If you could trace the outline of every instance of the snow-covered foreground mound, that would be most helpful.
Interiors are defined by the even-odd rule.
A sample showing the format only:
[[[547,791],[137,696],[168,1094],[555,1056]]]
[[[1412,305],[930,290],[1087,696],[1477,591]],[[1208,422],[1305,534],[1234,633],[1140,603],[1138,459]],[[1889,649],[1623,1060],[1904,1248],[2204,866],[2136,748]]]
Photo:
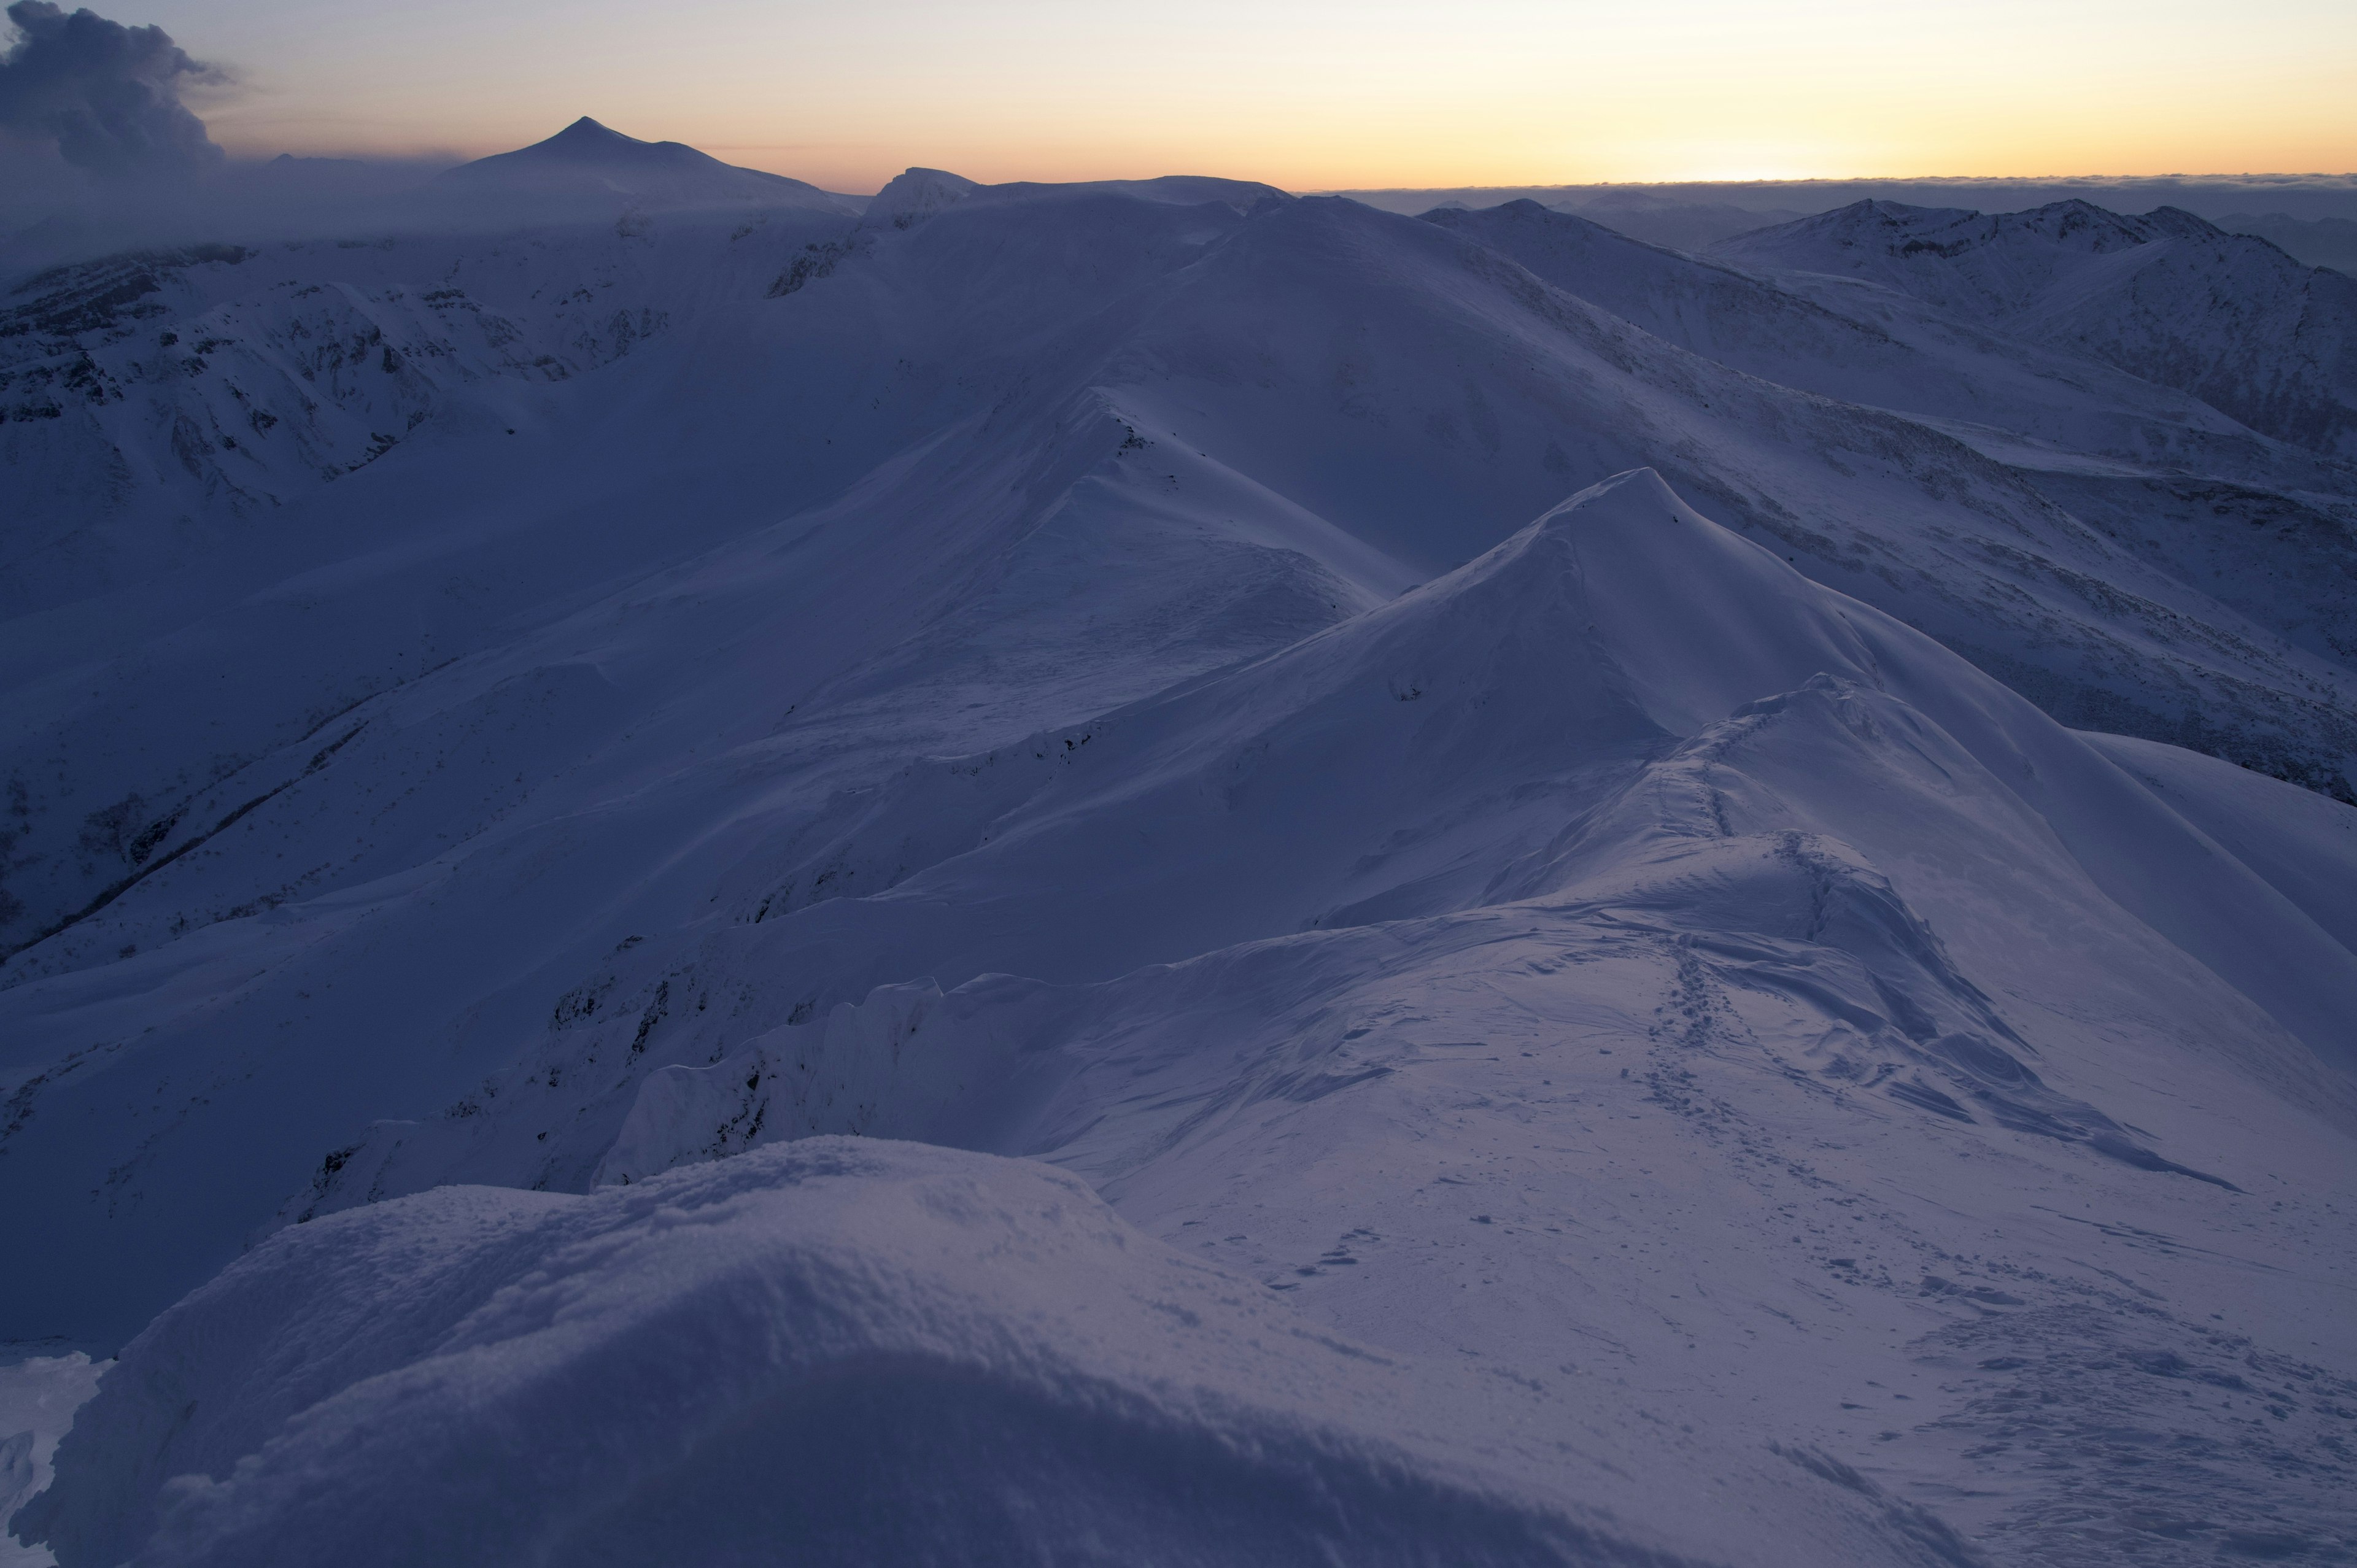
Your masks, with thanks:
[[[1968,1556],[1946,1532],[1812,1454],[1730,1459],[1707,1483],[1663,1468],[1665,1455],[1537,1441],[1530,1389],[1427,1369],[1313,1329],[1250,1279],[1184,1257],[1131,1230],[1078,1180],[1039,1165],[906,1144],[823,1138],[583,1198],[458,1187],[286,1231],[163,1316],[128,1348],[59,1454],[60,1479],[24,1518],[70,1568],[96,1565],[758,1563],[1674,1564],[1732,1550],[1757,1563],[1957,1563]],[[1648,1516],[1538,1500],[1567,1490]]]

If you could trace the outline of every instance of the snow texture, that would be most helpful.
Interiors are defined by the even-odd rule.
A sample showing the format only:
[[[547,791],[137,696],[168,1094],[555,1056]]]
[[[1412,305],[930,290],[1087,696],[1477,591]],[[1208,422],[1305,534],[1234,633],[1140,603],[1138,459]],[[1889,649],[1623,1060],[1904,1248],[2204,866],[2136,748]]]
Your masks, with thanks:
[[[2253,239],[2076,207],[1999,219],[1870,205],[1684,255],[1527,203],[1412,217],[1211,177],[997,188],[916,168],[859,207],[749,184],[590,124],[465,178],[550,184],[513,221],[124,256],[24,280],[0,333],[0,462],[22,507],[0,547],[0,1195],[9,1269],[0,1337],[120,1354],[16,1528],[64,1563],[783,1560],[1079,1561],[2102,1563],[2333,1560],[2357,1551],[2357,482],[2337,435],[2330,287]]]
[[[1429,1369],[1317,1330],[1254,1282],[1136,1236],[1077,1179],[1033,1165],[871,1140],[819,1139],[583,1198],[456,1187],[285,1233],[158,1320],[126,1352],[69,1439],[69,1482],[32,1509],[66,1563],[275,1563],[1002,1561],[1674,1564],[1691,1560],[1662,1541],[1770,1526],[1789,1544],[1765,1562],[1956,1563],[1961,1546],[1923,1517],[1774,1455],[1729,1456],[1715,1518],[1674,1521],[1661,1475],[1638,1454],[1534,1441],[1532,1390]],[[1595,1498],[1653,1505],[1651,1530],[1594,1505],[1560,1512],[1533,1499],[1570,1471]]]
[[[54,1451],[82,1404],[90,1398],[104,1368],[79,1351],[62,1356],[23,1355],[21,1347],[5,1347],[18,1353],[0,1368],[0,1522],[14,1515],[20,1506],[47,1488],[52,1477]],[[45,1568],[55,1561],[47,1548],[27,1546],[12,1534],[0,1533],[0,1568]]]

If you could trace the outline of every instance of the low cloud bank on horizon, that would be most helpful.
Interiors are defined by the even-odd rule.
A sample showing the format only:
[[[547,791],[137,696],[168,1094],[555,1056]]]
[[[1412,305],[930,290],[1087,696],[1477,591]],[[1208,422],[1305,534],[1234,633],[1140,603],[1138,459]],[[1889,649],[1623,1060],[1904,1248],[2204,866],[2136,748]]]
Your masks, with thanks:
[[[1900,8],[1864,0],[1670,0],[1640,10],[1602,0],[1469,0],[1444,12],[1418,0],[1198,0],[1182,9],[1016,0],[981,13],[941,0],[881,0],[856,8],[797,0],[690,0],[650,27],[643,6],[620,0],[511,0],[493,7],[433,4],[393,11],[358,0],[138,0],[134,27],[38,0],[18,0],[11,70],[28,87],[4,123],[20,136],[67,113],[87,156],[266,158],[277,154],[475,156],[534,142],[585,113],[636,134],[677,139],[726,159],[840,190],[870,191],[911,163],[955,166],[978,180],[1076,179],[1190,171],[1260,179],[1290,189],[1749,179],[2357,170],[2357,122],[2347,113],[2348,83],[2357,73],[2357,10],[2341,0],[2255,0],[2229,13],[2205,0],[1931,0]],[[235,69],[236,91],[222,91],[181,47]],[[201,88],[202,121],[178,101]]]

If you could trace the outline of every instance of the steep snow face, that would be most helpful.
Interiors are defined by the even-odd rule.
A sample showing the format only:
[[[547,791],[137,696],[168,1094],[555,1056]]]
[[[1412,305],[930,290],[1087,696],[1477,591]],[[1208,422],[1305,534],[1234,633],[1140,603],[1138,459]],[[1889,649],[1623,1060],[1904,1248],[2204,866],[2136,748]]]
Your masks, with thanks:
[[[824,1138],[585,1198],[457,1187],[285,1233],[159,1321],[128,1349],[60,1454],[61,1481],[25,1516],[70,1568],[91,1564],[721,1562],[873,1563],[1030,1560],[1672,1565],[1738,1552],[1758,1563],[1959,1563],[1961,1544],[1915,1512],[1838,1484],[1815,1455],[1725,1454],[1701,1498],[1674,1478],[1682,1444],[1658,1437],[1630,1446],[1564,1442],[1534,1390],[1364,1347],[1312,1327],[1256,1283],[1136,1234],[1075,1178],[1035,1165],[905,1144]]]
[[[156,512],[245,514],[276,506],[365,467],[422,432],[511,424],[532,405],[531,389],[609,365],[668,327],[683,306],[678,272],[726,258],[730,224],[673,221],[662,232],[561,230],[512,237],[504,246],[384,239],[337,257],[335,283],[307,282],[313,246],[200,247],[61,268],[31,280],[0,320],[1,450],[25,510],[5,546],[14,608],[119,576],[119,550],[154,547],[123,522]]]
[[[2350,675],[2336,658],[2292,651],[2270,625],[2220,605],[2204,581],[2129,564],[2131,551],[2058,508],[2032,482],[2037,464],[2139,478],[2154,470],[1938,421],[1828,403],[1679,353],[1604,309],[1544,285],[1490,251],[1339,203],[1303,200],[1247,223],[1147,325],[1122,378],[1137,387],[1125,407],[1360,531],[1400,558],[1437,571],[1495,540],[1474,516],[1529,515],[1558,499],[1548,477],[1647,464],[1814,575],[1962,649],[2068,721],[2205,746],[2330,790],[2357,746],[2341,709]],[[2298,453],[2287,465],[2266,456],[2284,484],[2306,478],[2347,534],[2346,471]],[[2257,736],[2284,721],[2319,725],[2316,740],[2279,747]],[[2201,730],[2216,721],[2256,725],[2248,741],[2222,741]],[[2273,619],[2263,587],[2236,578],[2236,596]],[[2217,693],[2188,706],[2193,688]]]
[[[1990,215],[1870,201],[1718,242],[1712,254],[1749,268],[1820,273],[1863,279],[1905,292],[1963,317],[2023,337],[2067,346],[2158,384],[2182,389],[2255,430],[2326,455],[2357,460],[2357,278],[2297,263],[2264,239],[2231,234],[2175,208],[2128,218],[2072,199],[2023,213]]]
[[[0,1430],[11,1434],[0,1442],[0,1564],[7,1568],[49,1568],[55,1558],[46,1548],[28,1547],[4,1527],[23,1504],[50,1485],[55,1447],[93,1391],[106,1366],[78,1351],[61,1356],[35,1355],[0,1368]]]
[[[789,263],[780,252],[838,237],[851,225],[836,213],[787,207],[717,213],[687,210],[508,228],[499,235],[382,233],[367,237],[142,252],[50,270],[18,284],[0,314],[0,462],[17,506],[0,550],[0,605],[18,618],[140,582],[204,569],[252,536],[257,521],[416,441],[436,446],[544,425],[555,411],[549,390],[618,361],[728,297],[756,296]]]
[[[1905,413],[2001,464],[2110,542],[2329,664],[2347,668],[2357,650],[2357,513],[2349,505],[2349,470],[2256,434],[2195,397],[2038,341],[1974,325],[1884,286],[1781,273],[1788,288],[1733,268],[1637,243],[1577,218],[1523,202],[1479,212],[1447,209],[1426,218],[1510,256],[1563,290],[1598,304],[1665,340],[1753,375],[1849,402]],[[2036,679],[2013,678],[2075,722],[2129,727],[2100,701],[2078,707]],[[1849,583],[1850,589],[1890,606],[1871,589]],[[2179,740],[2211,745],[2187,731]]]
[[[910,167],[887,184],[864,208],[863,226],[906,229],[964,198],[978,188],[976,183],[953,174],[929,168]]]
[[[1642,244],[1585,219],[1523,201],[1480,211],[1445,209],[1424,216],[1514,259],[1547,281],[1686,349],[1756,376],[1848,402],[1914,413],[2067,449],[2293,487],[2319,481],[2319,466],[2275,446],[2197,398],[2033,343],[1950,323],[1944,331],[1846,313],[1735,267]]]

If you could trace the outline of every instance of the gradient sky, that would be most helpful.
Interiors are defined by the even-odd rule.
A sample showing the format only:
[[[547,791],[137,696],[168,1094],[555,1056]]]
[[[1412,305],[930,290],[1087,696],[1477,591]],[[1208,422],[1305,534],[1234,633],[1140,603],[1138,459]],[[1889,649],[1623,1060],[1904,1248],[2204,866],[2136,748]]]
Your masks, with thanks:
[[[1996,0],[1600,3],[1478,0],[1448,6],[1383,0],[1198,0],[1179,5],[1072,0],[1006,0],[996,7],[899,1],[689,0],[662,10],[604,0],[98,0],[104,15],[166,27],[191,54],[236,71],[240,84],[189,95],[231,152],[485,153],[536,141],[585,113],[640,138],[683,140],[732,161],[862,192],[914,162],[996,181],[1204,172],[1265,179],[1289,188],[1872,176],[2357,171],[2357,0]]]

